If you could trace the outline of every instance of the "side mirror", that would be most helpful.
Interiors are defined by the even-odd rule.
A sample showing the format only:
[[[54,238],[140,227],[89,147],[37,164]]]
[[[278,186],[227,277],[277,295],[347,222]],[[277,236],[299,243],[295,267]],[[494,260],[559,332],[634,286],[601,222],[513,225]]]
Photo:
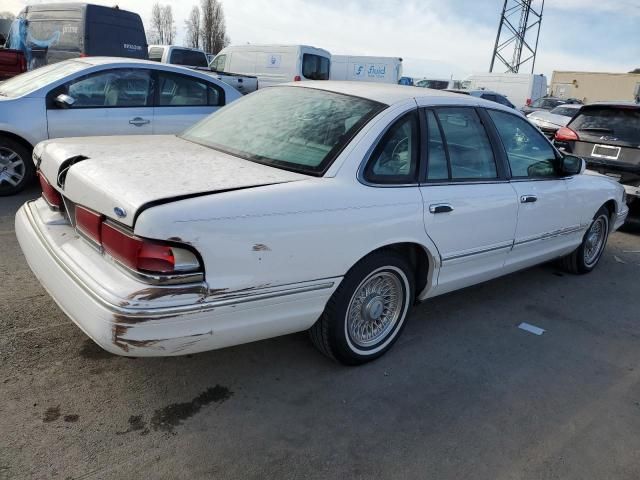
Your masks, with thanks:
[[[54,100],[55,104],[60,108],[69,108],[71,107],[75,104],[76,100],[72,97],[68,95],[64,94],[59,94]]]
[[[584,172],[586,168],[586,164],[583,158],[571,155],[564,155],[561,161],[561,170],[564,175],[570,176],[580,174]]]

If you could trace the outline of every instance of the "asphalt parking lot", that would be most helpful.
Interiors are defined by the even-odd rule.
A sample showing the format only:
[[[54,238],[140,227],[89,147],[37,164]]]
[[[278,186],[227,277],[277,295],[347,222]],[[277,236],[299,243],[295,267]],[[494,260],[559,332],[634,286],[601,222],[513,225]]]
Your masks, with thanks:
[[[24,261],[14,234],[13,216],[20,203],[39,194],[33,189],[20,196],[0,198],[0,478],[108,478],[280,478],[635,479],[640,478],[640,233],[614,233],[598,269],[588,276],[571,276],[548,264],[432,300],[415,308],[402,337],[386,357],[357,369],[337,366],[315,351],[304,333],[187,357],[134,359],[111,356],[92,343],[60,310],[40,286]],[[547,330],[540,337],[516,328],[523,321]]]

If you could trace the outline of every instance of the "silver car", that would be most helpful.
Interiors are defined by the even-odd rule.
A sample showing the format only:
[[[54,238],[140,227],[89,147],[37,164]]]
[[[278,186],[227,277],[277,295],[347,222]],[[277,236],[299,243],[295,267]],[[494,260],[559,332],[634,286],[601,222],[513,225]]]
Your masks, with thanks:
[[[554,108],[550,111],[542,110],[532,112],[527,115],[527,118],[534,124],[549,138],[553,138],[557,130],[562,127],[567,125],[570,120],[574,117],[582,106],[581,104],[563,104]]]
[[[13,194],[23,189],[34,176],[35,171],[31,156],[32,148],[40,141],[51,138],[114,135],[175,134],[227,104],[243,96],[237,90],[209,75],[182,67],[126,58],[90,57],[75,59],[49,65],[15,77],[0,84],[0,196]]]

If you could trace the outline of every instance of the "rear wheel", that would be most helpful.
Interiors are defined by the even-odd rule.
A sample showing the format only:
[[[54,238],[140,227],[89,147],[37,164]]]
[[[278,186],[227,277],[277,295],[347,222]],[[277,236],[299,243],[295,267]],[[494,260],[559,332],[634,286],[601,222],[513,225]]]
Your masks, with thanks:
[[[0,196],[5,196],[14,194],[19,192],[27,186],[34,176],[35,172],[35,168],[31,159],[30,151],[22,144],[10,138],[0,137]]]
[[[414,278],[408,262],[399,254],[390,250],[386,250],[373,253],[356,264],[348,273],[329,301],[321,317],[310,330],[311,339],[318,349],[327,356],[344,364],[355,365],[365,363],[381,356],[390,348],[400,335],[410,308],[413,303],[414,289]]]
[[[593,270],[599,261],[605,248],[608,239],[610,224],[610,212],[606,207],[602,207],[596,214],[589,228],[585,234],[581,245],[572,253],[561,259],[561,262],[564,269],[572,273],[579,274],[589,273]]]

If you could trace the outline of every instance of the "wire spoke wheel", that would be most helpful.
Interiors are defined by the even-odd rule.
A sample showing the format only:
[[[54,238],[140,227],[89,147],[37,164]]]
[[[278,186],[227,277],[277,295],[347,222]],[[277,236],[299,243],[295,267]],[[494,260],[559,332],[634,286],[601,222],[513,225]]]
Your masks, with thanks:
[[[587,266],[590,266],[596,263],[600,256],[604,247],[606,241],[606,237],[608,233],[607,219],[600,215],[592,224],[585,238],[584,251],[584,261]]]
[[[358,346],[366,348],[376,345],[386,338],[396,325],[404,309],[405,303],[405,295],[402,283],[398,275],[390,271],[379,271],[373,273],[363,280],[356,289],[351,299],[347,312],[347,331],[352,342]]]

